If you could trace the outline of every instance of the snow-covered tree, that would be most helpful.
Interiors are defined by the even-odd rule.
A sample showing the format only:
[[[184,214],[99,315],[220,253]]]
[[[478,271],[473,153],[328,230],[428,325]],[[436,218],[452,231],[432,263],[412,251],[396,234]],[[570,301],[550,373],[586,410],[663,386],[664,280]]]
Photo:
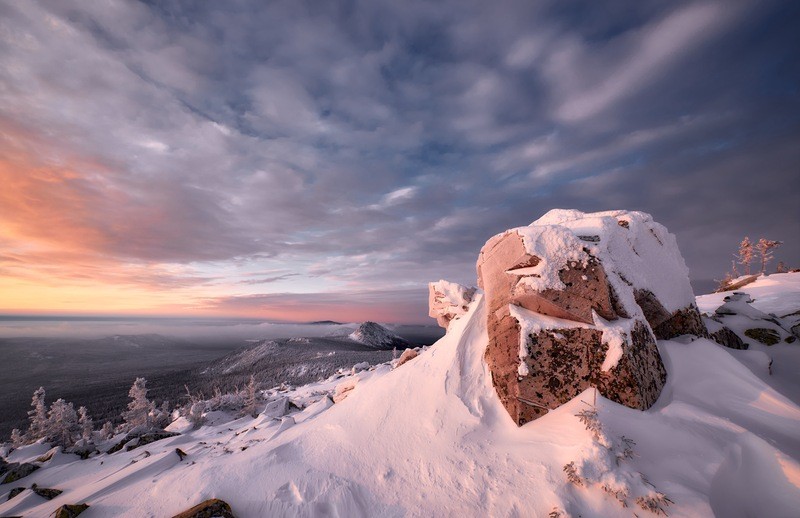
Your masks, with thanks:
[[[773,250],[783,243],[781,241],[769,240],[762,237],[755,246],[760,256],[761,266],[761,270],[760,272],[762,275],[766,273],[766,265],[773,257]]]
[[[171,412],[168,400],[164,400],[159,408],[155,410],[155,415],[153,421],[154,425],[162,429],[166,427],[170,424],[171,420]]]
[[[147,398],[146,378],[136,378],[129,392],[129,396],[131,400],[128,405],[128,410],[123,412],[122,416],[124,423],[121,427],[123,431],[130,431],[136,429],[149,429],[153,427],[153,420],[151,414],[155,407],[154,403]]]
[[[100,431],[100,436],[103,440],[107,440],[112,438],[114,434],[113,426],[110,421],[106,421]]]
[[[72,403],[68,403],[62,399],[57,399],[50,407],[48,414],[47,428],[45,436],[46,440],[54,445],[61,446],[65,448],[74,445],[76,437],[80,432],[77,413],[75,411]]]
[[[780,260],[776,268],[776,273],[786,273],[788,272],[788,268],[784,262]]]
[[[249,381],[245,389],[245,396],[243,414],[253,417],[257,417],[257,384],[254,375],[251,374]]]
[[[10,440],[12,447],[17,448],[24,445],[26,441],[25,442],[25,437],[23,433],[18,429],[16,428],[12,430]]]
[[[34,392],[31,404],[32,410],[28,411],[29,421],[30,423],[27,435],[29,440],[34,441],[44,437],[46,430],[48,426],[47,409],[45,401],[45,389],[40,387]]]
[[[89,416],[88,411],[85,406],[81,406],[78,410],[78,423],[81,433],[81,437],[83,440],[88,442],[92,440],[92,434],[94,430],[94,424],[92,418]]]
[[[738,252],[736,255],[737,261],[745,267],[745,275],[750,275],[750,263],[752,262],[754,255],[754,250],[752,242],[749,239],[749,237],[745,237],[740,244]]]
[[[204,423],[205,402],[197,395],[192,394],[186,384],[185,387],[189,401],[185,409],[185,415],[195,429],[200,427]]]

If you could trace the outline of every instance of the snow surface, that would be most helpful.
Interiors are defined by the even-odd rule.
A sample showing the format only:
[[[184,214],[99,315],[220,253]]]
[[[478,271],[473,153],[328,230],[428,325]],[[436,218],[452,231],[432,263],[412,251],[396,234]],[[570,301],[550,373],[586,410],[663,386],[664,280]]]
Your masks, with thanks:
[[[644,478],[673,502],[667,509],[670,517],[726,516],[793,517],[800,507],[800,407],[770,386],[781,380],[789,384],[791,373],[756,374],[757,364],[744,362],[739,354],[704,339],[686,336],[658,343],[669,377],[659,401],[648,411],[632,410],[602,398],[591,389],[537,420],[517,428],[497,399],[483,356],[488,339],[484,301],[479,293],[462,319],[453,321],[448,334],[414,360],[394,370],[387,364],[291,390],[269,392],[272,401],[287,398],[303,409],[278,417],[286,403],[275,403],[262,416],[229,420],[129,451],[80,460],[74,455],[58,454],[41,469],[17,483],[0,486],[0,515],[46,516],[63,503],[88,502],[92,507],[81,516],[170,516],[214,496],[230,503],[236,516],[546,516],[555,509],[572,516],[655,516],[639,508],[631,498],[649,488]],[[65,492],[49,502],[27,491],[6,502],[10,488],[33,483]],[[598,440],[575,416],[595,401],[604,440]],[[634,441],[635,457],[616,462],[605,445],[620,443],[622,436]],[[49,449],[43,444],[14,450],[8,461],[32,460]],[[586,482],[582,487],[568,483],[563,467],[572,462]],[[626,509],[603,488],[603,484],[631,492]],[[333,405],[329,395],[346,380],[353,387],[342,402]],[[182,462],[175,453],[175,447],[189,454]],[[776,290],[791,298],[794,290]]]
[[[771,313],[780,316],[785,316],[800,309],[800,273],[785,273],[781,274],[773,274],[760,277],[754,282],[736,290],[709,294],[697,297],[698,308],[704,313],[712,313],[724,303],[724,298],[735,292],[747,293],[754,300],[753,307],[767,314]]]

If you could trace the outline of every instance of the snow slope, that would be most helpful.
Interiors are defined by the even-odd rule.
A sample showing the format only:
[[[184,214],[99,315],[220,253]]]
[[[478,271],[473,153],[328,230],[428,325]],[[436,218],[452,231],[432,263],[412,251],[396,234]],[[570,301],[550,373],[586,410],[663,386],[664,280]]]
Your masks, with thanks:
[[[64,490],[64,494],[49,502],[28,491],[5,503],[9,486],[0,486],[0,515],[46,516],[63,503],[88,502],[92,507],[81,516],[170,516],[210,497],[229,501],[236,516],[547,516],[554,510],[565,516],[655,516],[637,507],[635,497],[649,488],[642,476],[674,502],[666,509],[670,516],[795,517],[800,506],[800,408],[773,388],[728,350],[707,340],[686,338],[658,343],[670,377],[658,403],[645,413],[623,407],[587,391],[569,403],[524,426],[517,427],[499,403],[482,358],[487,339],[483,298],[478,294],[465,315],[452,323],[446,337],[397,370],[386,365],[271,396],[289,397],[305,409],[280,418],[265,414],[205,427],[128,452],[98,456],[82,461],[71,455],[58,455],[36,473],[10,486],[37,484]],[[636,457],[615,463],[602,443],[620,440],[622,435],[634,441]],[[595,399],[604,438],[599,443],[574,414],[591,407]],[[43,446],[36,445],[12,452],[9,461],[29,460],[42,453]],[[346,399],[334,405],[327,396],[343,383],[355,386]],[[581,486],[568,483],[563,467],[572,461],[585,481]],[[628,508],[601,487],[629,488]],[[182,462],[174,452],[177,446],[189,455]]]

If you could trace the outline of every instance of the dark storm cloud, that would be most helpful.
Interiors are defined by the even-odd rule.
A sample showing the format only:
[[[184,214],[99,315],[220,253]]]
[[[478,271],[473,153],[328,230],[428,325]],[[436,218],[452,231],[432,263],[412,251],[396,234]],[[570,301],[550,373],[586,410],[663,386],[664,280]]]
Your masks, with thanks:
[[[649,212],[676,234],[695,278],[721,277],[737,241],[746,234],[786,240],[778,255],[796,264],[800,257],[798,142],[800,135],[800,53],[795,41],[800,9],[794,2],[695,1],[691,2],[296,2],[30,2],[1,5],[0,147],[9,161],[0,178],[15,188],[0,196],[1,219],[22,235],[74,253],[131,263],[214,263],[216,275],[230,261],[275,260],[294,272],[323,278],[352,291],[374,286],[418,289],[423,282],[443,277],[474,283],[474,261],[484,240],[505,228],[527,224],[554,206],[593,210],[628,208]]]

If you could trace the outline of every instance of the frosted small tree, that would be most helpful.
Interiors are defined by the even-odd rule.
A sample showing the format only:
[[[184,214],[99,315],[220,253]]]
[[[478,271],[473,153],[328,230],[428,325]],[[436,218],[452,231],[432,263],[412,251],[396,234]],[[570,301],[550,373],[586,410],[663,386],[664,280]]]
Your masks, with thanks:
[[[10,441],[13,448],[19,448],[25,444],[25,438],[23,433],[18,429],[16,428],[11,431]]]
[[[171,422],[171,412],[169,402],[168,400],[164,400],[159,408],[155,412],[155,416],[153,420],[154,424],[159,428],[164,428],[168,426]]]
[[[776,268],[776,273],[787,273],[788,269],[786,265],[783,261],[779,261],[779,262]]]
[[[756,248],[760,256],[761,266],[761,273],[762,275],[766,273],[766,265],[773,257],[774,249],[781,245],[781,241],[768,240],[762,237],[757,243]]]
[[[48,425],[46,435],[46,440],[54,445],[66,448],[74,445],[76,436],[79,432],[78,418],[72,403],[68,403],[62,399],[57,399],[50,407],[48,415]]]
[[[40,387],[34,392],[31,404],[32,410],[28,411],[29,421],[28,437],[32,442],[44,437],[48,425],[47,410],[45,400],[45,389]]]
[[[110,421],[106,421],[100,431],[100,437],[105,440],[111,439],[114,435],[113,426]]]
[[[128,405],[128,410],[123,412],[122,416],[124,423],[122,427],[123,431],[130,431],[136,429],[142,429],[147,430],[153,428],[153,422],[151,417],[151,413],[155,408],[154,404],[147,397],[146,378],[136,378],[129,392],[129,396],[131,400]]]
[[[740,244],[738,252],[736,255],[738,262],[744,266],[745,270],[745,275],[750,275],[750,265],[753,259],[754,255],[754,250],[752,242],[749,239],[749,237],[745,237]]]
[[[89,442],[92,440],[92,436],[94,429],[94,424],[92,418],[89,416],[88,411],[85,406],[81,406],[78,410],[78,424],[80,428],[81,432],[81,437],[84,441]]]
[[[257,417],[257,384],[254,375],[251,374],[249,381],[245,389],[245,397],[243,413],[252,417]]]
[[[187,405],[186,416],[195,429],[199,428],[204,422],[205,402],[201,400],[199,396],[191,394],[189,388],[185,384],[185,387],[189,401]]]

